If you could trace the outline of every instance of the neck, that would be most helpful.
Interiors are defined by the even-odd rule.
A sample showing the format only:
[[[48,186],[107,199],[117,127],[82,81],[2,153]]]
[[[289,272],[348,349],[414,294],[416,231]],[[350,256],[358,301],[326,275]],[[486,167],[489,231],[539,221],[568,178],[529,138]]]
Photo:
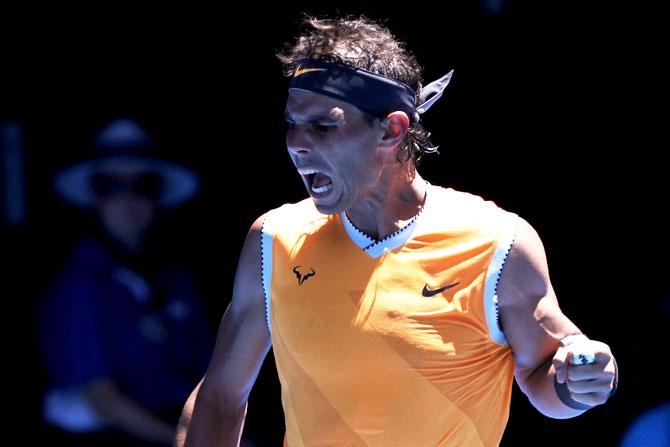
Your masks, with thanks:
[[[136,255],[142,250],[143,246],[144,238],[142,234],[109,234],[109,238],[128,254]]]
[[[348,217],[354,225],[372,238],[379,240],[405,226],[422,208],[426,195],[427,184],[412,165],[407,175],[395,175],[386,180],[382,179],[381,186],[346,211]]]

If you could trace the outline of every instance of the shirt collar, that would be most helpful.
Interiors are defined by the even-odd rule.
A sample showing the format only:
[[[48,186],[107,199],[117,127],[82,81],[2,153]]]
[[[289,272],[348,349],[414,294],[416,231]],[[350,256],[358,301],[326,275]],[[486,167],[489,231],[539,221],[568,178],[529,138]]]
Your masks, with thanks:
[[[348,217],[344,211],[340,213],[341,220],[349,237],[357,246],[371,257],[376,258],[402,246],[410,239],[417,225],[419,218],[426,207],[428,203],[428,189],[430,185],[426,181],[426,194],[424,204],[414,217],[403,227],[380,240],[374,239],[355,226]]]

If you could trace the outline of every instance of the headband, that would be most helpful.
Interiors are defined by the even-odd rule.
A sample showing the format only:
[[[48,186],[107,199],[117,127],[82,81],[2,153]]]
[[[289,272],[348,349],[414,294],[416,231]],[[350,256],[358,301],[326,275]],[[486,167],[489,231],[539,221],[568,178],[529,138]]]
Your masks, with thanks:
[[[289,89],[295,88],[312,91],[324,95],[346,102],[378,117],[383,118],[393,111],[404,111],[413,122],[419,122],[419,115],[424,113],[441,97],[451,78],[453,70],[441,78],[429,84],[421,89],[420,97],[423,103],[416,109],[415,105],[415,93],[408,85],[368,71],[339,63],[316,59],[303,59],[299,63],[290,82]]]

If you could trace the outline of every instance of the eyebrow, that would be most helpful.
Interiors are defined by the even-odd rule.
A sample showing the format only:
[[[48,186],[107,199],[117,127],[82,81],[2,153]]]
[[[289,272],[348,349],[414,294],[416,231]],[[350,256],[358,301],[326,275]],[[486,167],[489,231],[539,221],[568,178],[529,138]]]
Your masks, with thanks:
[[[336,124],[341,122],[341,118],[336,118],[326,115],[314,115],[312,116],[307,116],[303,121],[304,123],[311,124],[315,123]],[[285,110],[284,113],[284,117],[287,122],[296,123],[298,120],[295,119],[291,113]]]

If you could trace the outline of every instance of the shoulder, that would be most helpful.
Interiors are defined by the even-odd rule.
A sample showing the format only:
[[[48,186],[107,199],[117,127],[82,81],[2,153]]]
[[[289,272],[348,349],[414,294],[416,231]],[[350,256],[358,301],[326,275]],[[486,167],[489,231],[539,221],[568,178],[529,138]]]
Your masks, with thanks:
[[[429,194],[430,200],[438,203],[444,206],[452,207],[458,210],[475,212],[476,211],[490,210],[498,208],[495,203],[484,198],[476,194],[464,191],[457,190],[450,187],[446,187],[430,185]]]
[[[256,222],[257,228],[261,229],[264,236],[269,237],[273,237],[278,235],[289,240],[302,234],[313,232],[327,222],[331,221],[333,216],[326,215],[319,212],[315,206],[312,198],[308,198],[296,203],[288,203],[269,211],[259,218],[261,222]]]
[[[537,263],[542,258],[545,256],[545,252],[543,243],[536,229],[528,222],[523,218],[517,215],[517,228],[516,237],[510,254],[510,258],[519,259],[530,259]]]
[[[517,216],[515,238],[501,276],[502,295],[501,299],[507,301],[526,296],[542,297],[546,294],[549,284],[549,275],[546,255],[543,243],[538,233],[533,226],[524,219]]]
[[[94,290],[106,288],[106,284],[100,284],[109,281],[112,269],[108,256],[99,244],[92,240],[86,239],[76,245],[63,265],[53,277],[46,292],[47,297],[52,300],[71,301],[86,300],[97,295]]]
[[[276,208],[267,211],[262,217],[273,220],[282,219],[286,220],[291,219],[295,220],[306,219],[307,220],[325,216],[318,211],[311,198],[307,198],[295,203],[286,203]]]
[[[505,218],[515,215],[507,212],[493,201],[484,198],[476,194],[438,186],[430,185],[430,187],[424,212],[429,216],[428,220],[430,229],[438,232],[442,232],[445,228],[459,232],[463,231],[481,234],[487,234],[492,238],[496,238],[498,233],[502,230],[507,230],[512,222]]]

